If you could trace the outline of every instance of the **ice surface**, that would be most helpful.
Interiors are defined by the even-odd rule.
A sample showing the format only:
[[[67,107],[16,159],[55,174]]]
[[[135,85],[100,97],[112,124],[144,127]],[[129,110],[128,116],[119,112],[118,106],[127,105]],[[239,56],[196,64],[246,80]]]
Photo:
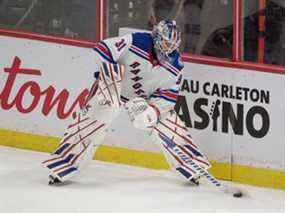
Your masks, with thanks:
[[[40,162],[46,158],[47,154],[4,147],[0,145],[0,213],[71,213],[75,212],[82,213],[150,213],[154,212],[169,213],[272,213],[285,213],[285,191],[273,190],[241,185],[237,186],[248,191],[249,197],[238,199],[220,192],[203,180],[199,187],[190,186],[184,182],[173,173],[166,171],[158,171],[128,166],[95,161],[91,163],[90,167],[79,177],[69,184],[59,187],[52,187],[47,184],[47,171],[41,167]]]

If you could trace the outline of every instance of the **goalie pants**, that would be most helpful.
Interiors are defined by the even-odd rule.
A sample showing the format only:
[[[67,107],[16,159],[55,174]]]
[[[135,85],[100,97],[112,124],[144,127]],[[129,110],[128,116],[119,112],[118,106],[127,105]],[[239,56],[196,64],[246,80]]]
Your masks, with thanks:
[[[92,159],[98,146],[102,143],[106,134],[106,130],[111,123],[117,116],[119,112],[119,108],[123,105],[124,99],[120,97],[120,84],[122,80],[122,70],[115,67],[105,65],[100,73],[95,74],[96,80],[91,89],[91,98],[84,109],[74,114],[71,122],[68,126],[66,132],[61,140],[59,145],[49,158],[43,164],[53,176],[58,177],[62,182],[69,179],[80,172]],[[176,171],[184,178],[189,180],[197,175],[195,169],[187,164],[187,159],[191,158],[196,163],[206,169],[210,168],[210,164],[193,141],[189,134],[189,131],[174,112],[169,112],[167,118],[159,122],[150,135],[150,139],[160,147],[164,154],[172,170]]]

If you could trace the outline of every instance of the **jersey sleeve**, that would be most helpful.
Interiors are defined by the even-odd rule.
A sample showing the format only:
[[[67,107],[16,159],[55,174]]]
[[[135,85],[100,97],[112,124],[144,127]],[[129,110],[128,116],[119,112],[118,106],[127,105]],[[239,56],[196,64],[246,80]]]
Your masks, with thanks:
[[[161,68],[160,68],[162,72],[168,73],[168,77],[164,77],[163,79],[163,83],[159,85],[150,96],[149,104],[154,107],[160,116],[160,119],[164,119],[168,114],[169,111],[173,110],[176,103],[179,92],[181,81],[182,83],[182,71],[184,67],[184,66],[180,60],[180,56],[178,56],[171,62],[173,63],[167,63],[167,67],[165,63],[165,65],[161,65]]]
[[[96,43],[94,49],[98,56],[100,61],[103,62],[113,63],[117,63],[120,59],[128,50],[130,46],[132,41],[132,37],[130,33],[128,35],[106,39]]]

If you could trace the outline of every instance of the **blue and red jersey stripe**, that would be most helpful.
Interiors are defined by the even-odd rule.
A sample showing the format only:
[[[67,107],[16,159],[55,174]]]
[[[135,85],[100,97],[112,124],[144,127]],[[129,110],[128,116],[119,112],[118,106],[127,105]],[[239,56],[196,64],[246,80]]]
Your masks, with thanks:
[[[114,60],[111,52],[107,45],[102,41],[97,43],[96,43],[94,47],[94,50],[101,56],[106,60],[111,63],[115,63],[115,61]]]
[[[149,61],[150,60],[150,56],[149,53],[148,53],[143,50],[139,48],[134,45],[130,45],[132,46],[129,48],[129,50],[138,56],[142,58],[144,58],[144,59]]]
[[[151,96],[151,97],[156,98],[162,98],[171,102],[177,103],[176,102],[178,94],[178,91],[170,89],[168,90],[161,90],[159,89],[155,91]]]

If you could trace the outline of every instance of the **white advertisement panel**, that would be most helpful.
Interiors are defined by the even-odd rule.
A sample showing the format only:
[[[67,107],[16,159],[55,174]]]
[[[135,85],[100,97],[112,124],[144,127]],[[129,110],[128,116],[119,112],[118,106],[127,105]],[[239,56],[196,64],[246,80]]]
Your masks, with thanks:
[[[87,48],[83,48],[31,40],[0,36],[0,45],[1,49],[0,56],[0,128],[43,135],[54,136],[60,137],[64,132],[68,119],[72,114],[86,98],[88,90],[91,87],[94,73],[96,68],[93,49]],[[147,134],[134,128],[123,111],[119,116],[118,120],[107,130],[109,132],[105,144],[141,150],[146,150],[156,152],[161,152],[154,144],[145,139]]]
[[[0,37],[0,45],[1,49],[0,56],[0,80],[1,120],[0,127],[5,128],[47,135],[61,135],[66,119],[79,104],[85,100],[88,91],[87,90],[90,84],[90,78],[84,77],[92,74],[95,70],[91,69],[95,66],[90,49],[80,48],[24,39],[4,37]]]
[[[285,108],[284,99],[284,89],[285,77],[284,75],[222,67],[186,63],[184,79],[181,88],[181,96],[177,106],[181,115],[191,128],[192,135],[212,159],[219,160],[229,159],[231,163],[260,167],[285,170],[285,144],[283,139],[285,135],[284,128],[284,112]]]

